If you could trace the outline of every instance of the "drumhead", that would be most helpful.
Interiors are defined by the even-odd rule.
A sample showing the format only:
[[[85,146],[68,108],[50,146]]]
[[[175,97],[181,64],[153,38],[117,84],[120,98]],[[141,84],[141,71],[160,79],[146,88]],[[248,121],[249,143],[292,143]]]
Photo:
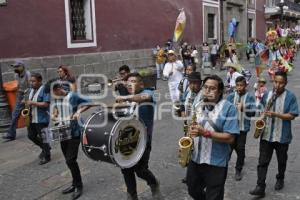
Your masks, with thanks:
[[[129,168],[133,166],[138,163],[142,156],[145,150],[147,142],[147,134],[145,126],[142,122],[135,117],[129,120],[120,118],[116,123],[111,131],[109,142],[109,154],[114,161],[119,167],[124,168]]]

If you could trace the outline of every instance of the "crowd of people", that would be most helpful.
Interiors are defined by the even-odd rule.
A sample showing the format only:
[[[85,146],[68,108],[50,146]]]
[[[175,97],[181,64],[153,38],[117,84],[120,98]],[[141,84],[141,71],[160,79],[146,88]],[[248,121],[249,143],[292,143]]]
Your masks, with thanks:
[[[237,50],[234,43],[228,42],[225,53],[227,58],[224,65],[228,70],[225,80],[216,75],[208,75],[202,80],[201,73],[196,71],[199,66],[199,54],[195,46],[183,42],[178,54],[172,42],[168,41],[164,47],[157,46],[154,52],[158,79],[162,78],[168,81],[170,99],[177,114],[183,121],[185,136],[193,138],[193,148],[187,168],[186,176],[183,180],[187,185],[189,195],[194,199],[220,200],[224,198],[224,189],[227,176],[228,164],[234,150],[238,156],[235,166],[235,180],[240,181],[243,176],[243,170],[245,158],[246,139],[249,134],[253,116],[257,116],[266,124],[260,136],[260,146],[257,170],[257,185],[249,194],[261,197],[265,196],[267,170],[275,149],[278,162],[278,173],[276,177],[275,191],[284,188],[284,183],[289,145],[292,139],[291,121],[299,115],[297,100],[294,94],[286,88],[289,69],[283,59],[290,65],[293,60],[291,56],[287,57],[282,48],[288,48],[286,40],[284,44],[278,46],[276,42],[278,34],[273,31],[267,33],[267,41],[263,44],[255,39],[255,48],[250,40],[247,55],[254,53],[260,59],[258,65],[267,65],[271,62],[274,72],[270,80],[274,82],[270,91],[266,87],[266,79],[258,74],[255,95],[248,91],[249,77],[238,61]],[[29,109],[28,139],[41,148],[39,165],[43,165],[51,161],[51,147],[43,138],[43,129],[48,127],[51,121],[57,125],[68,125],[71,129],[71,139],[61,141],[61,149],[72,176],[72,184],[61,192],[65,194],[72,193],[72,199],[77,199],[82,195],[83,187],[80,170],[77,160],[81,131],[79,123],[80,115],[91,107],[89,99],[78,96],[77,91],[76,80],[67,66],[62,65],[57,68],[57,78],[43,84],[43,77],[38,73],[29,73],[24,62],[17,61],[12,66],[16,72],[19,85],[18,89],[16,106],[12,113],[12,122],[8,133],[2,137],[8,141],[16,140],[16,126],[17,120],[26,105]],[[150,188],[154,199],[158,199],[162,197],[159,189],[160,183],[153,173],[149,170],[149,162],[152,145],[151,141],[153,132],[155,103],[154,90],[145,88],[143,77],[139,74],[131,71],[126,64],[119,68],[119,79],[114,84],[114,90],[118,91],[116,103],[133,102],[138,103],[139,117],[144,123],[147,131],[147,142],[145,151],[138,163],[129,168],[121,169],[127,189],[127,200],[138,200],[136,181],[136,176],[146,181]],[[220,48],[215,39],[211,46],[204,42],[202,49],[202,63],[211,62],[214,68],[217,64],[217,60]],[[267,51],[268,60],[263,59]]]

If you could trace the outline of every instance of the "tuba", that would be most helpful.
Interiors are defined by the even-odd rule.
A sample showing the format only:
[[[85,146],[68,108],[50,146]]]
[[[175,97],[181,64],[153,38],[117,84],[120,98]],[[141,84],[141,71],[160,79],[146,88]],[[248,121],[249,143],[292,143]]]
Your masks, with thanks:
[[[266,126],[266,122],[267,116],[266,117],[265,112],[269,111],[272,108],[273,104],[275,101],[277,97],[277,94],[275,89],[272,95],[272,96],[267,103],[264,113],[260,116],[260,119],[256,120],[255,123],[255,127],[254,138],[256,138],[256,139],[260,137],[264,132]]]
[[[21,112],[21,116],[25,118],[25,123],[27,127],[29,127],[30,121],[30,107],[27,102],[29,99],[29,97],[30,89],[26,89],[24,92],[25,107],[24,108]]]
[[[193,148],[193,140],[188,134],[188,125],[187,121],[185,121],[184,128],[185,136],[181,138],[180,139],[178,143],[179,145],[179,156],[178,154],[179,159],[179,163],[182,167],[186,167],[188,164],[190,160],[191,155]],[[188,116],[190,115],[191,111],[192,104],[197,94],[195,93],[191,93],[191,97],[188,99],[187,112]],[[196,124],[197,122],[196,112],[194,111],[192,116],[192,120],[191,124]]]

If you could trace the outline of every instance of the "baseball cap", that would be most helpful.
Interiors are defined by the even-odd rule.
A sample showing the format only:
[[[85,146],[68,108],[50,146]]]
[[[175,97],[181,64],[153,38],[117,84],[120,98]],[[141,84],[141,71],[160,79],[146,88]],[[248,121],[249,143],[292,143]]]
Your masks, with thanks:
[[[24,66],[25,68],[25,63],[21,60],[14,60],[16,61],[12,64],[10,65],[13,67]]]

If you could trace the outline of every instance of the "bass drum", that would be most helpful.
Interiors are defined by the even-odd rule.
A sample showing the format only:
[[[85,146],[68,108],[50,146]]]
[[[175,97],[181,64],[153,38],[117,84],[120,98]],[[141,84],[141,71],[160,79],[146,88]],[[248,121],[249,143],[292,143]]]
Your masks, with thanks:
[[[95,113],[85,122],[83,133],[81,137],[81,141],[83,150],[86,155],[93,160],[98,161],[102,161],[114,164],[122,168],[129,168],[133,166],[138,163],[142,156],[145,150],[147,142],[147,134],[146,129],[144,124],[133,115],[128,118],[121,115],[123,117],[117,117],[115,112],[110,112],[106,110],[102,110]]]

